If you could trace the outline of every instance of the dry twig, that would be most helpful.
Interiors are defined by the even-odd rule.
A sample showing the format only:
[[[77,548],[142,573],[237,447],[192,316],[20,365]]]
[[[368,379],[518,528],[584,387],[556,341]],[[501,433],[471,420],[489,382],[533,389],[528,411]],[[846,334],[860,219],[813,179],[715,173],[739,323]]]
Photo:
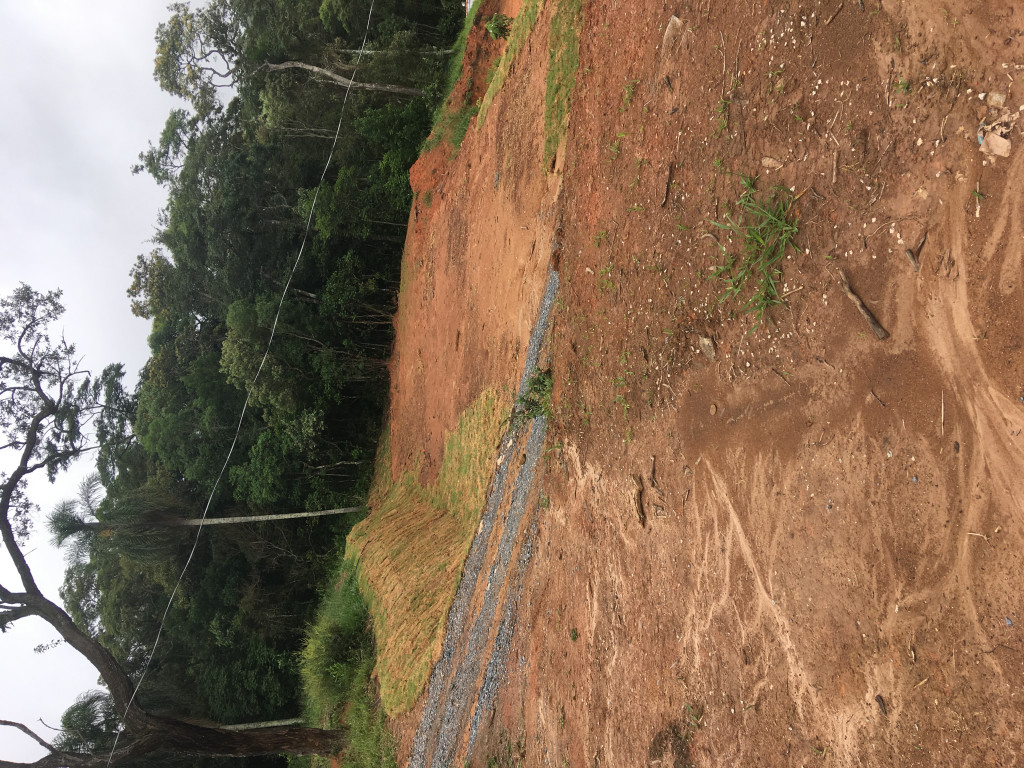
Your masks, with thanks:
[[[884,340],[888,338],[890,334],[878,321],[872,313],[856,293],[850,288],[848,280],[844,272],[840,268],[839,273],[839,279],[840,285],[846,295],[854,304],[860,313],[862,314],[876,336],[880,340]]]

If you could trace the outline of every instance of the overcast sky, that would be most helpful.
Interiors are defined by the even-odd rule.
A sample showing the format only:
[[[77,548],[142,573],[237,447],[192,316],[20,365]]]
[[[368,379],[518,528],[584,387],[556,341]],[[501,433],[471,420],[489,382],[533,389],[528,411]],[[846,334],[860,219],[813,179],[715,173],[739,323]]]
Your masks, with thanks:
[[[130,167],[149,140],[157,140],[173,101],[160,91],[152,76],[155,27],[168,16],[165,0],[0,0],[0,72],[4,72],[0,124],[0,295],[7,296],[20,281],[40,290],[63,289],[65,338],[77,345],[85,367],[97,372],[110,362],[124,362],[131,387],[147,355],[148,322],[132,317],[127,296],[128,274],[137,254],[147,251],[165,195],[148,177],[131,175]],[[97,672],[66,647],[35,655],[31,649],[54,638],[41,621],[35,626],[25,621],[0,637],[0,719],[21,721],[46,738],[54,736],[39,721],[55,726],[77,694],[97,685]],[[63,573],[62,559],[48,546],[42,518],[28,547],[30,563],[43,591],[56,602]],[[0,729],[0,760],[33,760],[42,754],[38,747],[9,727]],[[32,498],[42,507],[41,519],[59,499],[74,496],[77,479],[53,488],[44,481],[31,485]],[[0,558],[0,582],[19,587],[8,558]]]

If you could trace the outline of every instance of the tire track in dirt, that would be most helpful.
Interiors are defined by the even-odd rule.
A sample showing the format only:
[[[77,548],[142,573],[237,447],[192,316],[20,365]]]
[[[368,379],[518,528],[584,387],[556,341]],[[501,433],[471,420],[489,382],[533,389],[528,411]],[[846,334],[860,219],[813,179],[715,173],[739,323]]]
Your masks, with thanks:
[[[794,690],[792,696],[798,716],[802,719],[806,718],[805,699],[811,711],[818,709],[818,702],[813,688],[808,685],[806,674],[783,612],[764,583],[754,552],[732,500],[727,486],[722,478],[712,467],[710,461],[705,460],[704,465],[711,481],[711,490],[709,497],[711,509],[724,511],[727,519],[724,553],[722,557],[726,564],[726,574],[722,580],[723,588],[721,592],[722,606],[733,604],[729,588],[733,582],[730,571],[734,544],[738,547],[740,556],[753,577],[756,588],[758,612],[752,619],[751,624],[759,624],[763,613],[775,624],[775,632],[789,667],[788,681]]]
[[[1023,498],[1019,476],[1024,463],[1024,448],[1012,438],[1024,428],[1024,410],[991,379],[978,349],[978,334],[972,320],[967,271],[997,274],[1000,291],[1005,295],[1013,290],[1020,279],[1021,258],[1024,247],[1020,224],[1020,195],[1014,193],[1024,187],[1024,154],[1018,153],[1009,171],[1002,203],[978,260],[972,259],[968,248],[966,225],[960,213],[970,202],[969,190],[960,190],[959,199],[947,207],[946,224],[951,255],[961,267],[961,279],[940,281],[931,302],[931,316],[921,331],[931,345],[951,392],[947,407],[950,418],[972,438],[965,447],[972,457],[964,476],[964,488],[977,488],[981,492],[965,496],[965,534],[957,543],[954,561],[943,580],[928,594],[914,596],[919,599],[955,592],[963,602],[975,639],[982,644],[990,641],[976,605],[975,544],[970,534],[985,530],[985,518],[994,508],[1011,513],[1019,524]],[[985,654],[985,662],[1002,678],[1005,672],[995,654]],[[1007,534],[1019,547],[1024,543],[1015,526]],[[1002,264],[994,263],[1001,252]]]
[[[1022,208],[1019,196],[1013,193],[1024,188],[1024,155],[1019,150],[1007,175],[1002,203],[990,236],[983,250],[982,258],[984,263],[990,263],[994,257],[997,248],[1005,243],[1006,252],[999,274],[999,287],[1002,294],[1007,295],[1020,286],[1022,261],[1024,261],[1024,231],[1022,231]],[[1004,240],[1003,236],[1009,224],[1009,230]]]

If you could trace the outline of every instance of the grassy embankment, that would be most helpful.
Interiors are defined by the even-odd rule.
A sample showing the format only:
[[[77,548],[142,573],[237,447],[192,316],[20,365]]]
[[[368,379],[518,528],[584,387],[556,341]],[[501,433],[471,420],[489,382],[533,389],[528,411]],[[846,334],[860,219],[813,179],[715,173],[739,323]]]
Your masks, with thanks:
[[[394,748],[384,720],[407,711],[422,693],[443,639],[445,622],[458,585],[463,564],[482,512],[505,419],[511,408],[511,399],[488,390],[464,413],[455,432],[448,437],[438,478],[426,487],[419,484],[417,467],[392,478],[386,431],[379,453],[369,502],[370,514],[351,531],[331,589],[327,594],[303,652],[302,664],[307,700],[307,720],[320,725],[345,723],[351,743],[342,760],[344,766],[394,765]],[[545,163],[549,162],[564,135],[577,71],[581,0],[561,0],[551,21],[545,110]],[[449,104],[447,95],[441,102],[425,152],[443,138],[457,149],[474,115],[481,125],[489,106],[538,19],[540,0],[527,0],[513,24],[505,52],[488,74],[489,89],[480,103]],[[467,35],[475,19],[470,16],[456,44],[446,85],[449,95],[459,80]],[[379,706],[375,703],[377,687],[372,680],[374,668],[379,686]]]
[[[389,717],[406,712],[422,693],[443,640],[445,623],[461,574],[462,567],[482,512],[504,420],[511,409],[512,401],[488,390],[464,413],[456,431],[448,439],[438,478],[430,487],[419,486],[415,469],[392,479],[386,447],[382,450],[370,500],[371,514],[349,534],[347,552],[356,561],[360,587],[370,606],[378,652],[377,670],[383,706]],[[545,139],[552,155],[564,136],[578,64],[578,27],[581,15],[581,0],[562,0],[554,12],[549,39],[550,54],[545,103]],[[539,14],[540,0],[527,0],[513,24],[504,54],[492,71],[491,85],[480,107],[480,120],[533,27]],[[449,115],[465,107],[449,103]],[[443,113],[438,119],[438,126],[446,123]]]
[[[385,721],[408,710],[423,690],[443,638],[444,624],[484,505],[505,417],[511,406],[489,389],[464,413],[455,432],[448,437],[439,474],[434,482],[423,487],[418,481],[418,467],[392,478],[386,433],[377,457],[375,477],[368,505],[371,513],[351,530],[331,588],[327,592],[301,657],[307,720],[314,725],[346,728],[349,742],[340,762],[343,767],[395,766],[394,744]],[[313,766],[327,765],[323,758],[314,758]],[[307,761],[295,759],[293,766],[308,765]]]
[[[382,450],[370,499],[371,514],[349,533],[347,551],[355,559],[360,588],[370,607],[378,653],[377,671],[383,708],[390,717],[407,711],[423,691],[443,639],[446,619],[458,584],[463,564],[483,510],[505,418],[512,403],[489,389],[464,413],[456,430],[448,437],[440,470],[435,481],[423,487],[418,481],[418,467],[392,479],[388,451]]]
[[[549,57],[545,97],[545,130],[544,163],[548,167],[566,133],[572,96],[579,66],[579,32],[582,22],[582,0],[561,0],[552,18],[549,33]]]
[[[477,128],[483,125],[490,106],[495,96],[501,89],[514,61],[524,46],[537,20],[541,5],[540,0],[524,0],[519,13],[513,20],[504,52],[487,76],[488,86],[479,106],[477,117]]]

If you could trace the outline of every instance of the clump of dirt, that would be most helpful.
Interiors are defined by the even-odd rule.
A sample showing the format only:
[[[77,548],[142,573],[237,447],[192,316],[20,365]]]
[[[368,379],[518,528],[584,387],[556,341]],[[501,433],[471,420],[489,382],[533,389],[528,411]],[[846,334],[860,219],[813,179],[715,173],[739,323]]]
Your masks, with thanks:
[[[1019,477],[1024,473],[1024,387],[1019,330],[1024,323],[1024,135],[1011,128],[1008,157],[980,151],[978,135],[1024,101],[1024,19],[1013,5],[997,2],[786,2],[772,6],[700,0],[672,5],[614,2],[584,7],[579,76],[559,174],[548,175],[542,163],[544,73],[551,6],[545,6],[523,53],[480,129],[472,128],[454,162],[437,169],[430,226],[413,217],[393,367],[393,466],[433,460],[459,412],[484,385],[513,387],[557,230],[561,287],[550,345],[554,392],[535,555],[525,583],[506,684],[470,763],[487,765],[490,747],[511,742],[524,765],[807,764],[822,758],[830,765],[1017,765],[1024,750],[1024,597],[1019,588],[1024,548]],[[736,221],[744,177],[756,177],[755,194],[786,188],[799,234],[782,262],[775,305],[758,322],[711,277],[742,245],[716,224]],[[881,340],[843,288],[843,280],[889,335]]]

